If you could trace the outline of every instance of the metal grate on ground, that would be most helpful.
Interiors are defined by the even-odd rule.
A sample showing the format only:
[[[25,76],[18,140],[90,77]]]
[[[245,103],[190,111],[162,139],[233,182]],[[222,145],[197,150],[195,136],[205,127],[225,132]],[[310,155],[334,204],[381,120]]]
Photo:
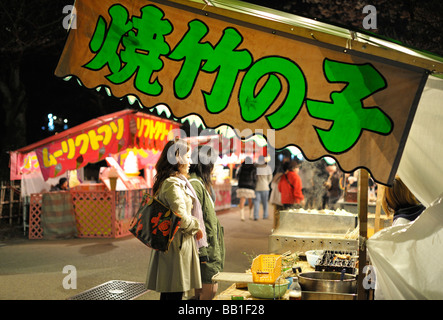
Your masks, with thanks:
[[[83,292],[79,294],[72,297],[68,298],[68,300],[132,300],[136,298],[149,291],[146,287],[144,283],[124,281],[120,280],[112,280]]]

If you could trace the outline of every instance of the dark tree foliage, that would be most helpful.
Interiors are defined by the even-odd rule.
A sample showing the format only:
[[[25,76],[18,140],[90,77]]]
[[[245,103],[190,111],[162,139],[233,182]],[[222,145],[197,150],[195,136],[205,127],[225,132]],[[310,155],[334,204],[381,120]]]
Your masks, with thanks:
[[[103,93],[81,87],[74,81],[67,82],[54,76],[54,72],[69,32],[64,28],[63,22],[69,14],[62,8],[75,2],[71,0],[20,0],[8,1],[0,0],[0,180],[9,180],[9,156],[8,151],[15,150],[40,140],[55,133],[41,130],[42,125],[47,124],[47,114],[51,112],[65,118],[69,118],[70,127],[81,123],[94,117],[125,108],[122,102]]]
[[[255,4],[306,17],[352,29],[356,31],[370,32],[376,35],[389,38],[410,47],[431,52],[443,56],[443,0],[377,0],[365,1],[359,0],[355,1],[341,0],[282,0],[278,1],[258,0],[248,0],[244,2]],[[362,11],[365,5],[373,5],[377,12],[377,30],[364,30],[362,23],[365,16]]]

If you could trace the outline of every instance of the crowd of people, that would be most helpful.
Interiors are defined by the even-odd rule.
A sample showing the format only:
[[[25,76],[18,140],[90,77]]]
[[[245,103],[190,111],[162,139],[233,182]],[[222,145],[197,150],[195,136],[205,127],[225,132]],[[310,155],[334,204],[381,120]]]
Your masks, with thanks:
[[[240,199],[239,207],[241,220],[245,222],[245,204],[248,200],[249,219],[258,221],[260,204],[263,208],[263,219],[269,218],[268,205],[269,201],[274,207],[274,230],[278,224],[280,210],[301,208],[308,209],[336,209],[338,200],[343,196],[343,175],[336,165],[327,163],[324,159],[314,162],[284,159],[279,167],[274,172],[261,155],[255,165],[250,157],[246,157],[245,160],[237,170],[238,188],[235,195]]]
[[[261,203],[263,207],[263,219],[268,219],[268,206],[270,186],[273,174],[272,170],[269,165],[267,165],[263,156],[259,156],[258,161],[255,165],[252,161],[252,158],[246,156],[245,160],[238,169],[236,174],[238,181],[238,188],[236,191],[236,195],[240,200],[239,206],[240,210],[241,220],[245,220],[244,206],[247,199],[248,200],[249,214],[249,219],[258,220],[259,218],[259,208]]]

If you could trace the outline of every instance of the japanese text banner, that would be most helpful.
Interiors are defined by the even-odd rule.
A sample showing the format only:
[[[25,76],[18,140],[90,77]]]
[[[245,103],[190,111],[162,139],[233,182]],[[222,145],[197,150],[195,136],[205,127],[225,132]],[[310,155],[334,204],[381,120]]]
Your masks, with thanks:
[[[75,3],[77,14],[76,29],[71,30],[55,74],[61,77],[75,74],[87,88],[106,85],[117,98],[133,94],[147,107],[162,103],[169,105],[175,117],[197,114],[201,116],[206,126],[211,127],[227,124],[238,130],[243,137],[256,133],[269,136],[271,131],[276,141],[269,141],[276,149],[296,144],[309,160],[315,160],[323,156],[335,157],[344,171],[352,171],[359,167],[367,167],[376,181],[386,184],[393,180],[424,83],[427,76],[424,70],[383,59],[322,45],[288,34],[267,30],[258,23],[265,20],[255,19],[257,25],[236,21],[227,17],[168,2],[102,0],[98,2],[79,0]]]
[[[105,159],[107,155],[119,152],[129,146],[129,142],[130,133],[128,129],[129,125],[129,117],[122,117],[103,124],[96,128],[92,128],[84,132],[79,133],[71,137],[62,140],[56,141],[48,145],[43,146],[35,150],[40,165],[40,169],[45,180],[49,177],[56,177],[68,170],[74,170],[83,167],[87,164],[96,162]]]
[[[109,156],[123,153],[130,149],[138,150],[139,165],[143,166],[155,163],[159,153],[170,138],[175,130],[179,129],[179,123],[155,117],[144,113],[128,110],[103,117],[98,121],[91,121],[80,126],[71,128],[69,134],[62,133],[53,137],[51,141],[41,144],[32,151],[20,152],[15,150],[11,155],[11,179],[19,179],[36,171],[41,171],[43,177],[46,181],[50,177],[55,177],[59,176],[68,170],[74,170],[85,166],[89,163],[93,163],[103,160]]]

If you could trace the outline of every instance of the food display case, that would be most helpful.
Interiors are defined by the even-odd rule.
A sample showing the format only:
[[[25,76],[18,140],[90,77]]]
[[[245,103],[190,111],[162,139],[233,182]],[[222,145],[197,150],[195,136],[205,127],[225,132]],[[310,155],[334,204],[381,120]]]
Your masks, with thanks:
[[[340,209],[334,211],[330,210],[317,210],[291,209],[280,211],[280,221],[279,225],[269,237],[269,252],[282,253],[289,250],[293,252],[304,252],[310,250],[358,250],[358,233],[355,232],[358,222],[357,215]]]

